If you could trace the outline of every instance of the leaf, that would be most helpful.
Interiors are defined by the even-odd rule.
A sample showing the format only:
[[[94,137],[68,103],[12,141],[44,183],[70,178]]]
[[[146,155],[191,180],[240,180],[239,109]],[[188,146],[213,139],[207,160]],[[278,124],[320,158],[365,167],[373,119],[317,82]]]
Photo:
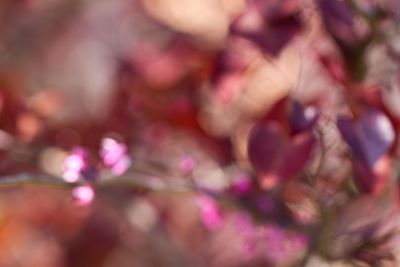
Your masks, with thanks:
[[[230,30],[232,35],[241,37],[257,45],[262,51],[276,56],[281,50],[296,34],[300,32],[302,25],[298,15],[299,9],[298,2],[297,0],[285,1],[266,1],[255,0],[249,1],[248,5],[244,12],[232,23]]]
[[[324,22],[326,28],[335,40],[341,44],[352,45],[357,44],[357,37],[354,31],[354,15],[350,7],[346,1],[338,0],[319,0],[318,3],[322,14],[322,18]]]
[[[363,145],[360,140],[353,121],[352,119],[345,117],[339,117],[337,121],[337,126],[343,138],[347,144],[350,148],[354,156],[358,159],[363,162],[367,162],[367,161],[364,150]]]
[[[315,137],[309,132],[304,132],[294,136],[288,145],[279,165],[278,170],[279,175],[284,179],[288,179],[297,175],[304,167],[310,159],[316,142]]]
[[[337,121],[337,125],[344,139],[351,149],[355,157],[367,166],[372,167],[382,156],[388,152],[394,141],[395,137],[395,133],[392,125],[389,119],[381,112],[375,109],[367,109],[356,122],[348,117],[339,117]]]
[[[315,143],[315,139],[311,132],[305,132],[295,135],[290,138],[280,125],[273,121],[254,127],[251,133],[249,141],[248,150],[249,159],[253,166],[261,175],[261,184],[265,189],[276,182],[281,182],[292,178],[298,175],[302,170],[311,157]]]
[[[395,139],[395,133],[392,125],[388,118],[382,113],[375,109],[367,109],[357,121],[344,117],[339,118],[337,122],[338,127],[344,139],[349,146],[353,153],[354,157],[353,165],[355,182],[360,191],[371,194],[378,195],[383,192],[389,175],[390,167],[390,161],[386,155],[389,151]]]
[[[352,9],[348,1],[340,0],[319,0],[318,2],[324,24],[326,29],[340,49],[348,71],[346,76],[355,81],[360,81],[365,77],[367,68],[365,57],[366,49],[373,39],[373,35],[367,21],[362,16],[355,17]]]
[[[367,151],[368,159],[370,163],[374,162],[379,159],[381,155],[385,154],[390,148],[393,142],[395,137],[395,133],[392,125],[389,119],[382,113],[376,110],[370,110],[372,109],[366,111],[363,115],[360,120],[360,127],[364,135],[365,139],[364,143]]]
[[[282,151],[287,145],[288,140],[279,124],[274,122],[270,122],[262,125],[257,126],[252,130],[249,141],[248,148],[248,153],[250,161],[256,170],[264,173],[266,172],[270,172],[275,166],[277,158],[281,157]]]

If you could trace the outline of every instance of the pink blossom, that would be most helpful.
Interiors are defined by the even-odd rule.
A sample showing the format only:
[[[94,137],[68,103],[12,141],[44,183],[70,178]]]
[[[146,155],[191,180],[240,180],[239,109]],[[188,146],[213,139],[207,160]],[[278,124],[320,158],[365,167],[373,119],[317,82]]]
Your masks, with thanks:
[[[131,159],[127,155],[123,155],[115,164],[111,166],[111,168],[112,172],[116,175],[121,175],[126,172],[129,167],[130,167],[131,163]]]
[[[124,173],[131,165],[131,161],[127,153],[127,146],[123,143],[119,142],[112,138],[103,138],[100,153],[102,159],[105,166],[111,169],[112,172],[116,175],[120,175]]]
[[[81,171],[87,166],[86,155],[86,151],[81,148],[76,148],[71,151],[71,152],[66,158],[64,161],[63,172],[63,176],[62,174],[63,179],[67,182],[76,182],[80,179],[81,175]]]

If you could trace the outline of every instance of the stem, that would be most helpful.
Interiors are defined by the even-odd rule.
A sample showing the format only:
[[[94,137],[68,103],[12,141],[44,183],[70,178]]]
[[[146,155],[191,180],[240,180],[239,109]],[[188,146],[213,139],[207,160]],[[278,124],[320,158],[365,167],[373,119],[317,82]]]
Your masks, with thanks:
[[[85,184],[90,184],[96,188],[113,187],[128,187],[136,189],[154,191],[160,191],[177,193],[182,192],[187,192],[192,190],[186,182],[174,183],[155,183],[148,179],[136,179],[124,177],[116,177],[111,179],[101,180],[90,182],[81,181],[72,183],[66,182],[59,177],[43,174],[38,174],[23,173],[15,175],[0,176],[0,188],[10,188],[26,186],[32,186],[49,187],[69,189]]]
[[[325,210],[321,209],[321,223],[319,231],[319,236],[317,236],[316,245],[316,250],[320,256],[321,255],[324,258],[328,259],[329,257],[329,245],[331,238],[333,223],[335,219],[335,214],[333,208],[328,208],[330,209],[323,211]]]

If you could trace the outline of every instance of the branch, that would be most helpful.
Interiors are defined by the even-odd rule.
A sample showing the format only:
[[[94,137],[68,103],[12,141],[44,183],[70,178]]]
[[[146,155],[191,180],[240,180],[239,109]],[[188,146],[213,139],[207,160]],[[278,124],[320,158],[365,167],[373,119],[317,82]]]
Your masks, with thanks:
[[[89,184],[96,188],[115,187],[127,187],[139,190],[143,190],[163,192],[179,193],[192,191],[194,190],[186,180],[178,182],[170,182],[168,183],[161,180],[157,180],[146,177],[146,179],[136,177],[134,178],[129,178],[124,176],[97,180],[93,181],[82,181],[71,183],[65,181],[60,177],[45,174],[23,173],[12,175],[0,176],[0,188],[8,188],[30,186],[51,187],[69,189],[85,184]]]

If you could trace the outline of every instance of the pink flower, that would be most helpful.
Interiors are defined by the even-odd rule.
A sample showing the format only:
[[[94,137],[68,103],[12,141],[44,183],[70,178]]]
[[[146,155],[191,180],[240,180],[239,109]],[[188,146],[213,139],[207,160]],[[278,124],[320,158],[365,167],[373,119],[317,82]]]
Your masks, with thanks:
[[[114,139],[110,138],[103,138],[100,153],[102,159],[105,166],[111,169],[112,172],[116,175],[120,175],[124,173],[129,168],[131,164],[131,160],[127,154],[127,146],[123,143],[119,142]]]
[[[81,177],[81,171],[85,168],[87,167],[86,152],[86,151],[81,148],[76,148],[71,151],[71,152],[66,158],[64,161],[63,172],[62,178],[67,182],[74,183],[72,182],[77,182]]]
[[[126,170],[130,167],[131,163],[131,159],[127,155],[123,155],[115,164],[111,166],[111,170],[114,174],[118,176],[121,175],[126,172]]]

